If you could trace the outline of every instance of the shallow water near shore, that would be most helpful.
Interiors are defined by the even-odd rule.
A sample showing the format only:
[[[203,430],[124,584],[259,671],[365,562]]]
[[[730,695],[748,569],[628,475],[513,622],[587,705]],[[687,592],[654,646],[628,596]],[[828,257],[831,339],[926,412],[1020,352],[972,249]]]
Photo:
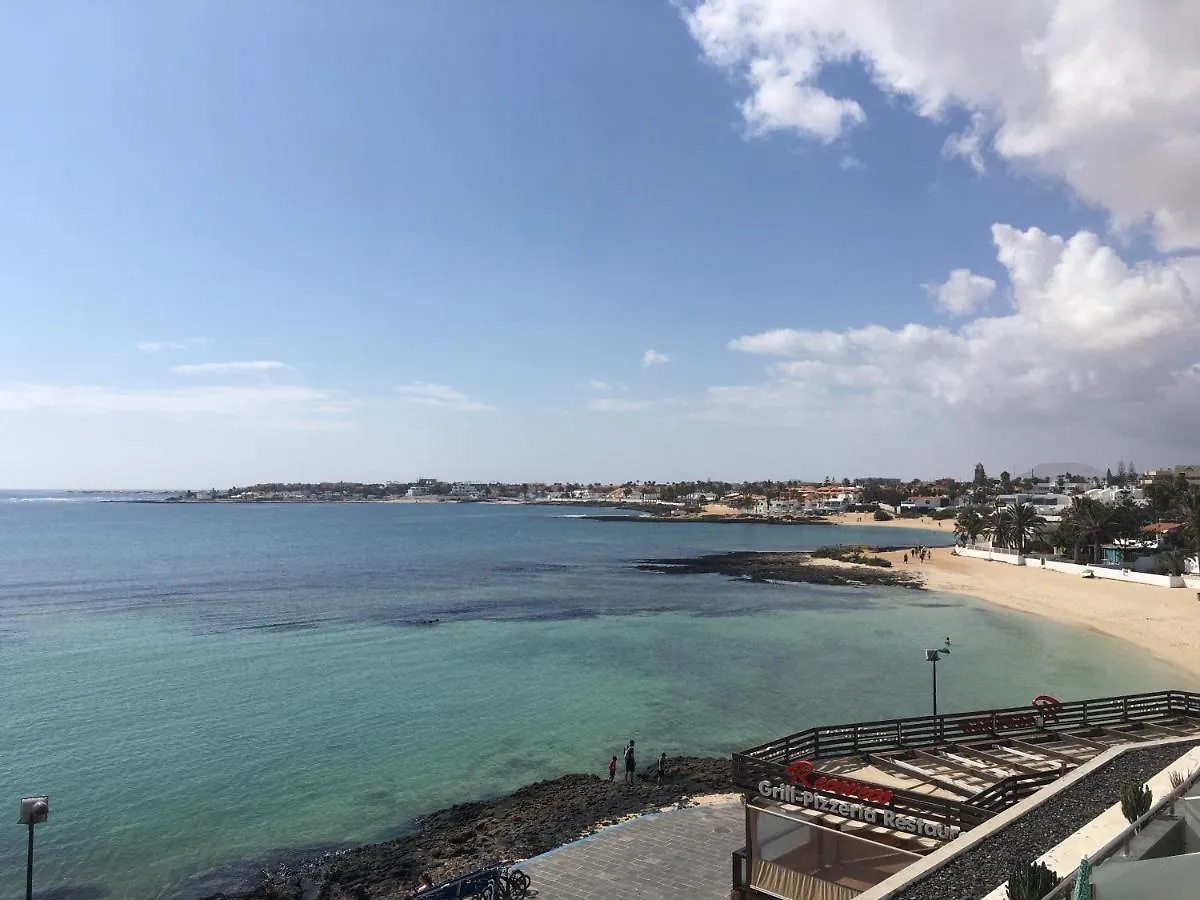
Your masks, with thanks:
[[[865,528],[674,525],[635,526],[566,518],[544,507],[360,505],[168,506],[115,503],[0,503],[0,664],[5,702],[0,769],[14,809],[22,793],[49,793],[52,819],[37,830],[36,884],[46,897],[189,898],[224,887],[246,866],[277,852],[387,838],[424,813],[570,771],[596,771],[632,736],[647,764],[661,752],[717,755],[814,724],[929,712],[930,672],[921,650],[953,635],[954,651],[939,667],[939,707],[948,710],[1019,704],[1042,692],[1066,698],[1193,685],[1191,679],[1114,640],[985,606],[969,598],[897,589],[748,584],[715,576],[663,577],[631,568],[640,558],[743,549],[809,549],[832,543],[938,543],[941,534]],[[24,869],[24,831],[14,825],[0,845],[0,883],[19,885]]]

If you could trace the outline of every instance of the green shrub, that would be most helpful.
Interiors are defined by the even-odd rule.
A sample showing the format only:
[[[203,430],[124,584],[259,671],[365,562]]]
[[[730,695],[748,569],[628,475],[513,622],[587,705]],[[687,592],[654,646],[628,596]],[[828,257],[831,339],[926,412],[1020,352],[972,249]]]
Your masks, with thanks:
[[[1008,900],[1040,900],[1054,888],[1060,880],[1059,876],[1042,863],[1018,863],[1011,872],[1008,883]]]
[[[810,552],[810,557],[814,559],[831,559],[861,565],[880,567],[892,567],[891,561],[881,557],[868,555],[869,548],[862,545],[854,545],[850,546],[822,547]]]
[[[877,509],[874,513],[873,517],[875,521],[890,521],[894,518],[892,515],[881,509]]]
[[[1123,786],[1121,790],[1121,805],[1123,816],[1132,824],[1148,812],[1152,804],[1153,796],[1147,785],[1130,783]]]

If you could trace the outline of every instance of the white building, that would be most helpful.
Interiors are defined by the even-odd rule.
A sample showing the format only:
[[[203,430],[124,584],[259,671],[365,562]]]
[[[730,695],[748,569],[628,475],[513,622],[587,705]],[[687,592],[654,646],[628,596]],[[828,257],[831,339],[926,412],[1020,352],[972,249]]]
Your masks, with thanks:
[[[951,504],[948,496],[943,495],[941,496],[911,497],[905,500],[901,503],[899,508],[902,512],[909,511],[931,511],[947,507]]]

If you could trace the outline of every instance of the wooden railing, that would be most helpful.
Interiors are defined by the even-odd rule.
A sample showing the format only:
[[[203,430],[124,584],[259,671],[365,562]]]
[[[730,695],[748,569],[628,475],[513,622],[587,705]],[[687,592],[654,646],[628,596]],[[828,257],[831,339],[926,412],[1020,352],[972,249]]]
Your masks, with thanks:
[[[975,735],[989,736],[1033,734],[1047,730],[1059,730],[1095,725],[1108,725],[1172,715],[1200,717],[1200,694],[1182,691],[1163,691],[1150,693],[1064,702],[1049,711],[1031,705],[1001,709],[873,721],[837,726],[818,726],[742,751],[740,755],[759,760],[785,763],[802,759],[811,761],[887,750],[922,747],[966,740]]]
[[[981,740],[1052,735],[1060,731],[1174,717],[1200,717],[1200,694],[1181,691],[1165,691],[1065,702],[1049,708],[1028,706],[942,715],[905,718],[813,728],[732,755],[732,779],[737,786],[753,792],[763,780],[774,783],[787,778],[786,766],[800,759],[817,764],[823,759],[857,756],[885,751],[924,747]],[[962,802],[895,788],[888,808],[898,813],[970,828],[1059,778],[1063,770],[1013,774]]]

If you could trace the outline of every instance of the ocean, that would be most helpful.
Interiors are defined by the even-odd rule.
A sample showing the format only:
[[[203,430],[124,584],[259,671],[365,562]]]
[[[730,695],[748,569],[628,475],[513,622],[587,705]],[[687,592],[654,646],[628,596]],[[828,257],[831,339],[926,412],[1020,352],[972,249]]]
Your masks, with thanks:
[[[185,505],[113,502],[114,495],[0,493],[0,775],[15,823],[0,843],[0,883],[15,895],[24,879],[26,833],[15,821],[21,795],[48,793],[52,813],[36,834],[35,885],[42,898],[193,898],[230,886],[272,857],[396,836],[423,813],[571,771],[604,771],[608,758],[634,737],[646,761],[661,753],[719,755],[812,725],[929,712],[930,670],[922,651],[952,635],[954,651],[939,667],[939,707],[948,710],[1018,705],[1043,692],[1065,699],[1179,686],[1196,688],[1192,679],[1115,640],[989,607],[966,597],[898,589],[755,584],[718,577],[652,575],[632,567],[640,558],[742,549],[809,549],[830,543],[947,544],[950,534],[852,527],[677,524],[634,525],[583,520],[556,508],[473,504]]]

